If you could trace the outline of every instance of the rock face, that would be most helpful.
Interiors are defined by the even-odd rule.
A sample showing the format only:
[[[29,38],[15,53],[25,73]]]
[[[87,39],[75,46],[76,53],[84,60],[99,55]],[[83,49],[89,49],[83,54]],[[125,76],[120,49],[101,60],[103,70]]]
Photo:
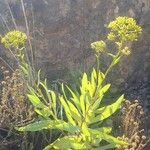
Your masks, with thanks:
[[[43,71],[48,79],[55,79],[59,78],[64,79],[68,78],[69,74],[68,72],[78,70],[87,70],[93,65],[94,61],[93,55],[90,46],[91,42],[101,39],[105,39],[105,35],[107,31],[106,25],[117,16],[130,16],[136,19],[139,25],[141,25],[143,29],[143,33],[138,42],[134,43],[132,46],[133,51],[130,57],[124,59],[120,65],[112,74],[114,76],[113,79],[118,86],[122,85],[129,97],[134,98],[142,98],[150,100],[150,94],[148,95],[150,88],[150,18],[150,0],[24,0],[25,8],[27,15],[31,38],[34,46],[33,47],[35,55],[35,61],[37,64],[37,68],[42,68]],[[20,28],[24,27],[24,22],[21,3],[16,0],[8,0],[9,5],[18,26]],[[1,5],[0,10],[8,20],[10,20],[8,8]],[[0,0],[0,4],[5,2]],[[120,78],[118,80],[118,73]],[[103,61],[107,63],[107,60]],[[6,4],[2,4],[7,6]]]

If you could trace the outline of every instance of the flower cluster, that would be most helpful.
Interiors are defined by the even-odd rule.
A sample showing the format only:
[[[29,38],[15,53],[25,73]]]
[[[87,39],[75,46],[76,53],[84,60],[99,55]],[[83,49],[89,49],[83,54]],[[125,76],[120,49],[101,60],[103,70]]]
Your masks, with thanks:
[[[134,41],[137,40],[138,36],[140,35],[142,31],[141,27],[137,25],[135,20],[133,18],[127,17],[117,17],[119,18],[115,18],[117,19],[109,23],[108,27],[110,30],[110,32],[107,37],[110,40],[114,40],[120,42]]]
[[[129,48],[127,47],[125,47],[122,51],[123,54],[127,56],[131,54],[131,52]]]
[[[97,53],[102,52],[106,47],[106,46],[105,42],[101,40],[102,41],[98,41],[91,43],[91,48],[95,50],[96,52]]]
[[[24,45],[27,40],[27,38],[26,34],[20,31],[15,30],[10,32],[9,32],[2,38],[1,42],[4,44],[6,48],[11,48],[11,47],[15,48],[19,48],[20,46]]]

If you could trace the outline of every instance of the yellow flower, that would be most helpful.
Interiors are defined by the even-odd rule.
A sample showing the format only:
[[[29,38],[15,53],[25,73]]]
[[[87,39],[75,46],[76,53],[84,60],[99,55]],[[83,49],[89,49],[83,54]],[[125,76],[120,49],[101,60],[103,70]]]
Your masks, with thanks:
[[[106,46],[105,42],[101,40],[102,41],[98,41],[91,43],[91,48],[95,50],[97,53],[102,52],[103,52],[106,47]]]
[[[123,54],[127,56],[131,54],[131,52],[128,47],[125,47],[122,51]]]
[[[107,37],[110,40],[115,40],[120,42],[133,41],[137,40],[138,36],[141,34],[142,30],[142,28],[136,24],[136,22],[133,18],[127,17],[117,17],[116,20],[113,21],[109,23],[108,27],[110,30],[110,32]]]
[[[14,30],[15,31],[11,31],[6,34],[1,40],[1,44],[2,42],[4,44],[6,48],[11,48],[11,47],[15,48],[19,48],[19,47],[24,45],[27,40],[27,38],[26,34],[20,31]]]

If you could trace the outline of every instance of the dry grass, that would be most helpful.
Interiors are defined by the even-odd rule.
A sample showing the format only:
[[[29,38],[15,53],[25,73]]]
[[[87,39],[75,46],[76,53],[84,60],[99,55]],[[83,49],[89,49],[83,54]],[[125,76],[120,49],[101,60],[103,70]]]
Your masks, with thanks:
[[[1,91],[0,100],[0,150],[2,146],[16,144],[20,140],[22,135],[20,135],[14,130],[14,126],[15,126],[18,124],[23,123],[32,119],[33,112],[29,106],[25,95],[26,91],[26,85],[24,81],[21,76],[21,74],[19,70],[16,70],[11,74],[6,68],[2,67],[3,75],[3,81],[1,81]]]
[[[15,71],[11,76],[8,70],[4,70],[4,68],[1,69],[3,69],[3,73],[4,79],[1,83],[2,88],[1,99],[0,104],[1,102],[0,109],[0,119],[1,117],[0,123],[0,127],[3,127],[8,128],[12,125],[17,125],[18,123],[22,123],[31,119],[32,114],[29,108],[27,103],[25,94],[26,90],[26,85],[23,80],[19,71],[20,70],[15,70]]]
[[[122,139],[126,140],[129,144],[128,146],[124,147],[119,147],[118,150],[144,150],[144,148],[148,143],[150,141],[149,137],[144,136],[146,135],[144,129],[141,129],[142,122],[144,121],[145,115],[144,117],[144,112],[142,107],[138,101],[138,100],[133,101],[135,102],[131,102],[127,100],[126,100],[123,106],[122,124],[121,125],[124,134],[122,138]]]

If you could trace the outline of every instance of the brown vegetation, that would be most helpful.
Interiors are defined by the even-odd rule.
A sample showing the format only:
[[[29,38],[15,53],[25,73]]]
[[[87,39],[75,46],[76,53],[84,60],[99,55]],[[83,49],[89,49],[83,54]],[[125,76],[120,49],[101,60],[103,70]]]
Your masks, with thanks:
[[[122,111],[123,111],[122,120],[121,126],[124,133],[123,137],[122,138],[127,141],[128,141],[129,145],[125,147],[121,147],[117,149],[119,150],[143,150],[146,145],[147,145],[150,140],[150,137],[146,136],[144,129],[141,129],[143,124],[143,122],[145,119],[144,111],[138,100],[131,102],[127,100],[126,100],[123,106]]]

